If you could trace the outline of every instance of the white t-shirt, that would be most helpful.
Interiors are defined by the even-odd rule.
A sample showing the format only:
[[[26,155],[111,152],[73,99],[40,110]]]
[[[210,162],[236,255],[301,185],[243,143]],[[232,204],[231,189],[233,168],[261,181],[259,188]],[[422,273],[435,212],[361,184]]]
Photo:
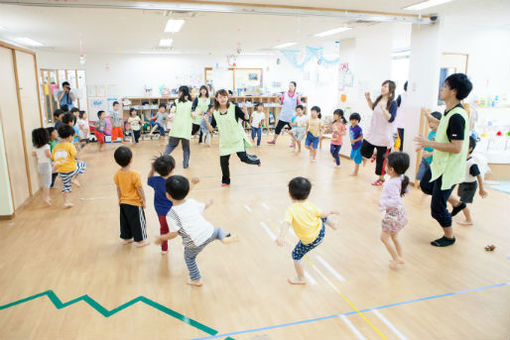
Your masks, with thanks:
[[[141,127],[140,122],[140,117],[136,116],[134,117],[130,117],[128,118],[128,122],[130,125],[132,130],[135,131],[139,131]]]
[[[251,126],[257,128],[259,127],[260,122],[264,120],[265,118],[265,113],[263,112],[254,111],[252,115],[252,121]]]
[[[89,126],[88,122],[82,119],[78,119],[77,122],[77,124],[79,128],[79,134],[80,138],[88,138],[89,136]],[[85,134],[84,132],[85,130]]]
[[[192,199],[187,199],[183,204],[172,207],[168,213],[166,219],[170,232],[178,232],[182,238],[184,246],[192,248],[200,246],[211,237],[214,231],[214,226],[203,217],[202,213],[205,208],[205,204]]]
[[[307,117],[304,115],[300,116],[296,116],[294,123],[298,127],[306,127]]]
[[[51,163],[51,159],[47,157],[46,152],[47,149],[48,153],[50,152],[50,148],[49,144],[47,144],[43,146],[35,149],[36,156],[39,164]]]

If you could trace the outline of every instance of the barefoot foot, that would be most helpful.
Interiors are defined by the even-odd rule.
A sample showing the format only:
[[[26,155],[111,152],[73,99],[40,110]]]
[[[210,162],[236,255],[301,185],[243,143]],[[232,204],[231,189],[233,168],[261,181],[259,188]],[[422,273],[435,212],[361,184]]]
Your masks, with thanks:
[[[139,248],[144,247],[150,244],[150,243],[145,240],[138,242],[136,242],[135,247]]]
[[[189,280],[187,283],[187,284],[192,286],[201,287],[203,284],[201,280],[200,279],[198,280]]]
[[[307,283],[304,279],[300,279],[296,277],[292,278],[288,278],[288,282],[293,285],[306,285]]]
[[[122,245],[126,245],[132,243],[133,241],[133,239],[123,239],[121,243]]]
[[[473,225],[473,221],[469,221],[463,220],[461,221],[457,221],[458,224],[466,226]]]
[[[228,234],[224,239],[223,237],[222,243],[227,244],[237,242],[239,241],[239,236],[237,235]]]

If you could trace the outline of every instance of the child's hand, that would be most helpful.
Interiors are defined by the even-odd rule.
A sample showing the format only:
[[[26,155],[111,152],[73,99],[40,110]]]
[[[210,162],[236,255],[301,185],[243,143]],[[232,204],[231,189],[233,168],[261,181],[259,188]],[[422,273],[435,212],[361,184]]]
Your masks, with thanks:
[[[365,97],[368,101],[369,100],[371,99],[370,94],[370,92],[365,92]]]
[[[335,210],[331,210],[333,211],[330,211],[328,215],[339,215],[339,211]]]
[[[276,245],[280,247],[283,247],[285,245],[285,241],[283,239],[279,238],[278,237],[275,241]]]
[[[244,109],[242,110],[247,109],[247,107],[246,102],[243,102],[242,105],[242,109]]]
[[[145,209],[146,207],[146,203],[144,199],[142,202],[142,208]]]
[[[154,244],[159,245],[161,245],[163,243],[163,239],[162,241],[161,237],[158,236],[158,238],[157,236],[154,242]]]
[[[482,198],[486,198],[488,196],[488,192],[486,191],[484,190],[486,189],[481,189],[479,190],[479,194]]]
[[[198,184],[200,181],[201,180],[197,177],[193,177],[191,180],[191,183],[194,185]]]

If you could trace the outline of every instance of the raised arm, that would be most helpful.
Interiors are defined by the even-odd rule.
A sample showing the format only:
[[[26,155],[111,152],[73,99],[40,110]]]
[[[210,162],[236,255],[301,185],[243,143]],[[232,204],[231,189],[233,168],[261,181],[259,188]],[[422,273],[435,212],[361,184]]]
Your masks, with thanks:
[[[370,94],[371,93],[367,92],[366,91],[365,96],[367,103],[371,110],[375,109],[374,108],[374,106],[370,96]]]

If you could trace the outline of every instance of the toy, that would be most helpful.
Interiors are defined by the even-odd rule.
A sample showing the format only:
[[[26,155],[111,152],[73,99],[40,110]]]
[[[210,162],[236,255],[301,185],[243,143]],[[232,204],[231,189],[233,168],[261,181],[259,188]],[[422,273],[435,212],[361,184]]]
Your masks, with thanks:
[[[488,245],[486,245],[484,249],[488,252],[491,252],[495,250],[496,248],[496,246],[492,244]]]

